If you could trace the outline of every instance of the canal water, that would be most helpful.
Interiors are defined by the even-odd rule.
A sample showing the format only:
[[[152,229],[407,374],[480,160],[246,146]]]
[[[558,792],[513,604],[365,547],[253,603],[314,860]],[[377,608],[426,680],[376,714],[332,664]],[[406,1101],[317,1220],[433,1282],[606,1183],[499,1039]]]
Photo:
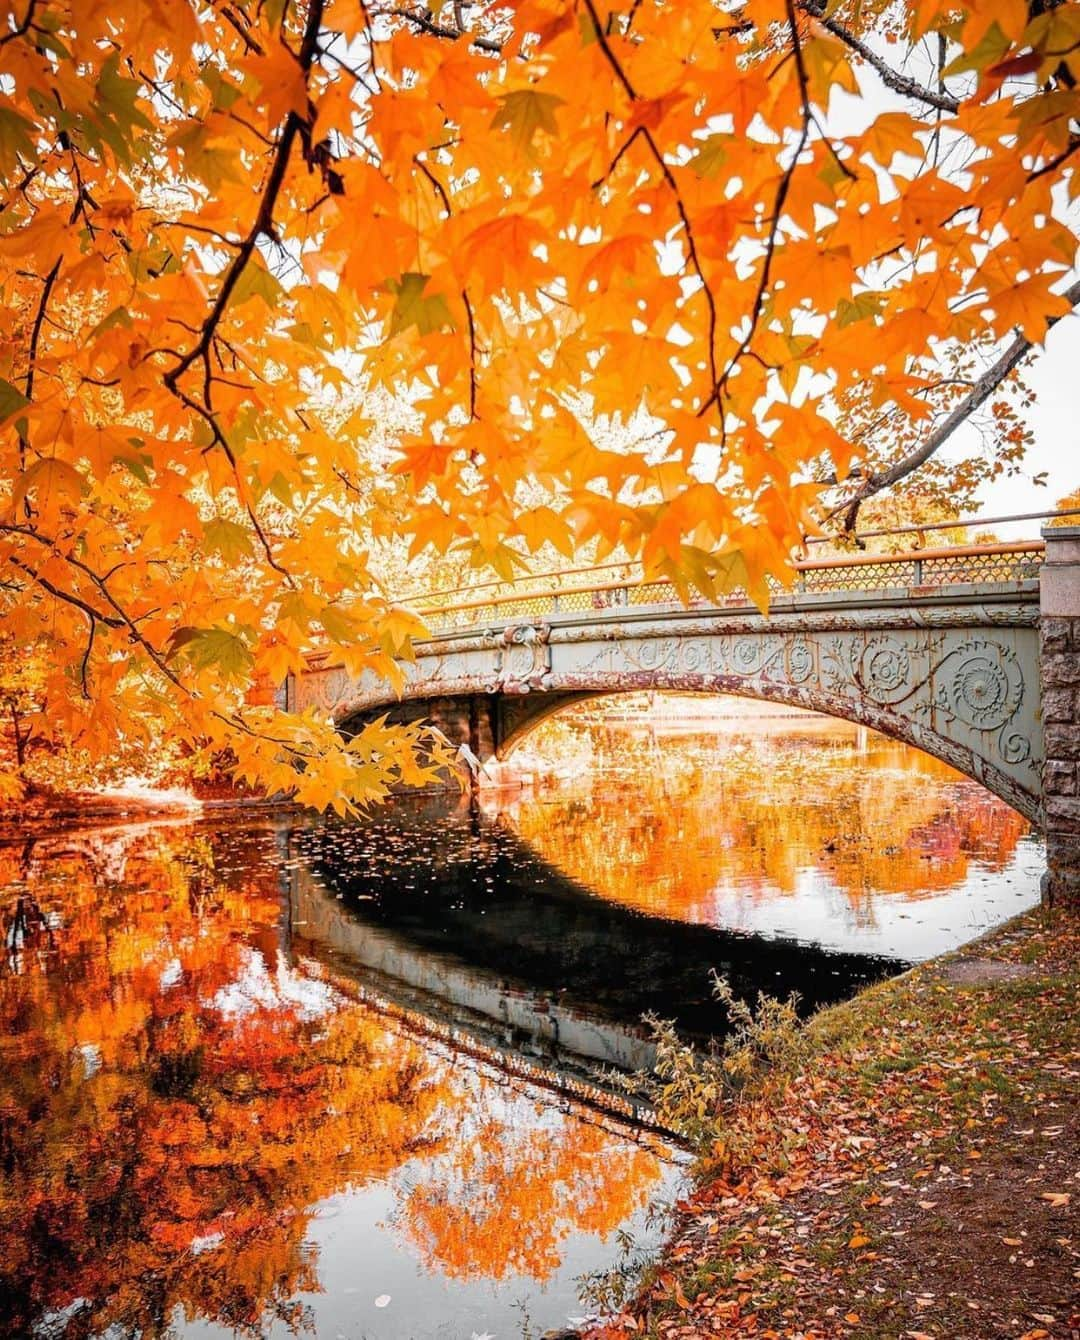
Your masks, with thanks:
[[[709,994],[708,969],[723,971],[740,993],[798,991],[807,1010],[959,943],[1036,901],[1043,854],[1022,818],[927,756],[837,723],[794,719],[710,724],[588,722],[554,727],[548,744],[562,764],[535,762],[536,785],[517,793],[403,799],[356,824],[280,817],[174,819],[50,832],[0,846],[0,1336],[142,1336],[495,1337],[535,1336],[583,1314],[580,1279],[657,1245],[686,1164],[676,1147],[612,1090],[607,1072],[648,1064],[651,1046],[640,1015],[651,1009],[699,1038],[723,1030],[723,1014]]]

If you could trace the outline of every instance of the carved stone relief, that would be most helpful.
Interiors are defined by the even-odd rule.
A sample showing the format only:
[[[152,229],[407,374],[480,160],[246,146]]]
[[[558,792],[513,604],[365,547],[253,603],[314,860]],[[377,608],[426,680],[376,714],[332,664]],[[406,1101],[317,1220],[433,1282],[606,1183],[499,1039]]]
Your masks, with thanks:
[[[543,694],[573,695],[655,686],[729,692],[794,703],[863,722],[919,744],[992,785],[1026,813],[1037,813],[1041,791],[1042,738],[1037,622],[1027,605],[989,607],[967,603],[921,608],[889,608],[855,599],[848,611],[807,612],[800,620],[789,613],[769,620],[741,613],[730,619],[711,613],[660,612],[588,622],[569,618],[461,633],[420,645],[416,662],[404,665],[406,699],[486,693],[507,700]],[[394,701],[385,682],[370,674],[352,682],[338,666],[305,675],[295,689],[295,705],[330,712],[336,719]],[[523,723],[544,713],[523,703],[502,718]]]

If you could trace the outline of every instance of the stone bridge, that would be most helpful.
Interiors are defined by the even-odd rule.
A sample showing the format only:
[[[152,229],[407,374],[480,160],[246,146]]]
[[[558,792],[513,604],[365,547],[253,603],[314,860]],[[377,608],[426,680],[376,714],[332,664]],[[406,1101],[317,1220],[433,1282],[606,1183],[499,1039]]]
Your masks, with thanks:
[[[324,709],[345,732],[386,711],[391,720],[429,719],[483,760],[505,757],[539,722],[570,702],[611,693],[652,689],[729,694],[794,705],[865,725],[922,749],[977,780],[1048,832],[1049,895],[1073,902],[1080,892],[1080,526],[1044,530],[1045,543],[995,544],[799,564],[794,589],[774,593],[767,616],[737,593],[716,604],[684,605],[666,583],[640,583],[627,568],[604,568],[457,591],[419,605],[432,636],[417,644],[400,699],[378,676],[349,677],[342,667],[313,656],[309,671],[287,686],[289,706]]]

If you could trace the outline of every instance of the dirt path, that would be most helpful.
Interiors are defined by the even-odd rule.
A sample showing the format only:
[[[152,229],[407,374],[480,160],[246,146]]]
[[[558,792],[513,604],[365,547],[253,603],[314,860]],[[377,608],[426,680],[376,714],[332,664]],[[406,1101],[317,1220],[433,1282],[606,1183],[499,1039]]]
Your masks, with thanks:
[[[811,1054],[795,1074],[774,1076],[732,1115],[646,1296],[604,1335],[785,1337],[791,1340],[1000,1340],[1075,1340],[1080,1324],[1080,918],[1039,912],[1019,919],[948,959],[916,970],[817,1017],[810,1027]]]

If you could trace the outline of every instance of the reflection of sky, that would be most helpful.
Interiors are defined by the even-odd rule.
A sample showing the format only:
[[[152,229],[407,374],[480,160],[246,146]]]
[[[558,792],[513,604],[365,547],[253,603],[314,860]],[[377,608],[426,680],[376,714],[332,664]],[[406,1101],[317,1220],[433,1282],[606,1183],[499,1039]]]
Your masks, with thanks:
[[[1042,855],[1025,822],[1002,801],[931,757],[874,733],[817,718],[771,719],[744,714],[735,733],[689,721],[681,737],[667,736],[661,745],[633,725],[585,716],[570,747],[581,752],[584,766],[559,782],[508,806],[510,820],[545,859],[600,896],[656,916],[820,945],[827,949],[914,960],[944,952],[1038,902]],[[535,748],[546,747],[542,727]]]
[[[276,1010],[291,1007],[297,1008],[302,1018],[316,1018],[326,1014],[340,1003],[331,989],[325,982],[310,979],[280,964],[272,976],[262,955],[251,949],[244,949],[241,970],[234,981],[218,990],[210,1004],[227,1019],[238,1019],[256,1009]]]
[[[808,866],[800,869],[795,891],[763,890],[756,880],[751,887],[729,886],[713,891],[711,920],[725,927],[770,936],[788,937],[838,950],[851,949],[854,931],[861,951],[914,961],[923,960],[956,947],[1039,902],[1039,881],[1044,865],[1040,844],[1029,838],[1020,842],[1005,870],[991,871],[972,863],[962,882],[946,891],[935,891],[925,898],[910,901],[889,896],[868,896],[858,908],[833,883],[826,872]]]
[[[404,1251],[392,1224],[398,1196],[392,1184],[372,1184],[360,1189],[330,1197],[319,1205],[307,1237],[317,1255],[322,1293],[299,1295],[314,1314],[313,1334],[324,1340],[468,1340],[474,1335],[488,1334],[495,1340],[520,1340],[527,1319],[534,1335],[563,1325],[582,1314],[576,1279],[581,1275],[610,1268],[618,1252],[613,1242],[578,1233],[568,1240],[562,1266],[543,1286],[518,1275],[496,1282],[458,1281],[426,1270],[414,1254]],[[234,1332],[203,1322],[188,1322],[181,1327],[185,1340],[233,1340]],[[660,1235],[657,1226],[649,1226],[641,1212],[624,1225],[641,1247],[656,1247]],[[660,1199],[676,1194],[678,1171],[669,1166],[656,1193]],[[283,1340],[293,1334],[280,1322],[264,1333],[273,1340]],[[619,1159],[621,1151],[613,1145],[609,1157]]]

